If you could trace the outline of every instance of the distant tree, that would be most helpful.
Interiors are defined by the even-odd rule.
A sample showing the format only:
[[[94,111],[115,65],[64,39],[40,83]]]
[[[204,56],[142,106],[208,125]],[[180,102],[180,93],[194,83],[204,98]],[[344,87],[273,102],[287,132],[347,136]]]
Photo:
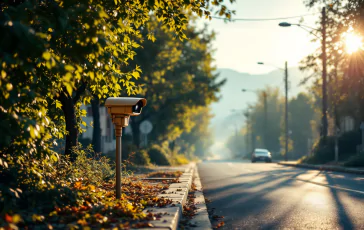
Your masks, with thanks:
[[[313,140],[314,137],[313,132],[311,125],[312,121],[316,120],[316,115],[315,111],[313,107],[313,98],[304,93],[300,93],[297,97],[292,98],[289,102],[289,130],[291,131],[290,138],[292,142],[292,149],[293,157],[297,159],[303,156],[303,155],[307,155],[308,149],[308,139]]]
[[[276,154],[283,154],[280,149],[284,149],[285,143],[285,131],[284,127],[285,123],[284,114],[284,100],[278,88],[274,88],[266,87],[266,88],[257,92],[258,96],[258,101],[254,104],[250,106],[248,122],[249,127],[244,127],[236,138],[233,134],[229,139],[227,146],[234,152],[238,151],[239,148],[245,152],[246,146],[246,140],[250,140],[248,144],[250,148],[262,148],[264,147]],[[289,121],[288,125],[290,133],[289,138],[289,152],[291,153],[291,157],[298,158],[303,155],[307,154],[308,144],[308,139],[313,139],[316,137],[315,132],[316,132],[314,124],[317,122],[318,116],[318,111],[315,110],[313,106],[314,101],[313,97],[301,92],[299,95],[289,100]],[[267,96],[267,129],[265,129],[264,121],[265,117],[264,110],[264,92]],[[267,137],[266,144],[264,138],[265,134]]]
[[[132,65],[137,65],[143,68],[141,79],[148,87],[139,94],[148,99],[149,106],[145,108],[140,116],[133,118],[131,125],[133,135],[134,145],[139,146],[140,142],[139,126],[141,122],[148,119],[155,125],[150,136],[151,141],[155,143],[161,143],[165,141],[171,141],[175,140],[185,132],[189,132],[194,126],[194,119],[193,115],[194,111],[203,106],[207,106],[212,102],[218,100],[216,95],[221,85],[225,82],[216,82],[217,75],[213,75],[214,68],[212,64],[213,59],[211,53],[213,51],[211,45],[214,38],[214,33],[209,33],[205,28],[201,29],[197,29],[192,23],[187,26],[185,33],[188,39],[181,41],[177,40],[156,21],[150,21],[141,33],[146,34],[153,32],[156,38],[156,42],[148,41],[143,42],[143,48],[135,58]]]
[[[189,115],[193,123],[193,128],[189,132],[185,130],[177,140],[177,142],[185,142],[184,148],[181,148],[180,152],[190,152],[191,156],[196,156],[202,158],[210,155],[209,148],[211,147],[212,143],[211,131],[209,127],[210,120],[213,116],[211,114],[210,109],[207,105],[206,107],[200,107],[192,111]]]

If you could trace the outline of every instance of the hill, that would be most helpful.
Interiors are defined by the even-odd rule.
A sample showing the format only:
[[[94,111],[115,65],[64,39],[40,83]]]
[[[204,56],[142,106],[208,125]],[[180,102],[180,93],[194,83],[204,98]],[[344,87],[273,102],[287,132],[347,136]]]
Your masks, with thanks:
[[[222,87],[219,95],[221,100],[211,105],[212,112],[215,116],[211,121],[210,125],[213,130],[215,141],[215,145],[212,151],[215,152],[222,152],[219,154],[229,154],[220,148],[224,148],[224,143],[227,137],[234,134],[235,131],[243,126],[244,122],[243,110],[246,109],[249,104],[253,104],[257,100],[257,95],[253,92],[242,92],[242,89],[255,90],[263,89],[267,86],[274,87],[278,87],[282,90],[282,94],[284,94],[284,72],[279,70],[260,75],[253,75],[246,73],[242,73],[229,69],[218,69],[219,79],[225,79],[228,81]],[[295,96],[300,92],[306,91],[307,85],[299,86],[300,81],[308,75],[298,70],[298,68],[289,68],[289,97]]]

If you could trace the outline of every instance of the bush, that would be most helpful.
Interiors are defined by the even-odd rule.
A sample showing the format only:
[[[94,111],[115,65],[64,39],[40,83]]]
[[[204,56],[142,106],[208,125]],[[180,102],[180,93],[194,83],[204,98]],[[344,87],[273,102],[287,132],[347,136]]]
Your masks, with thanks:
[[[173,165],[184,165],[189,163],[189,161],[186,156],[182,154],[180,154],[176,155],[173,159]]]
[[[344,163],[344,166],[353,167],[364,167],[364,154],[362,153],[360,154],[355,155],[351,157],[350,157],[348,161]]]
[[[356,147],[361,144],[361,132],[359,131],[350,131],[352,132],[347,132],[342,134],[339,139],[338,141],[339,147],[339,156],[340,160],[346,160],[350,158],[351,156],[355,155],[356,151],[357,151]]]
[[[315,145],[313,151],[313,155],[308,157],[304,157],[299,160],[304,163],[321,164],[327,163],[335,160],[335,138],[331,136],[327,138],[325,143],[321,140]],[[352,132],[347,132],[341,135],[338,140],[339,156],[340,161],[346,160],[353,156],[356,152],[356,148],[361,142],[361,136],[360,132],[356,131],[350,131]]]
[[[148,151],[148,152],[150,159],[151,163],[158,165],[171,165],[170,161],[168,160],[166,150],[161,147],[157,145],[153,145]]]
[[[301,158],[302,163],[317,164],[324,164],[326,163],[334,160],[334,138],[332,137],[328,137],[327,136],[326,141],[320,140],[314,147],[313,151],[313,155],[312,155],[308,157]]]
[[[91,145],[84,149],[80,143],[79,146],[75,147],[73,151],[77,157],[74,162],[70,163],[69,170],[69,177],[75,179],[83,178],[83,180],[90,184],[97,186],[101,185],[105,181],[113,177],[114,173],[110,165],[110,160],[105,156],[103,156],[99,153],[95,153]]]
[[[135,164],[136,165],[149,165],[151,161],[151,160],[148,154],[147,150],[141,149],[143,150],[139,150],[135,151],[135,155],[134,153],[131,158],[131,162]]]

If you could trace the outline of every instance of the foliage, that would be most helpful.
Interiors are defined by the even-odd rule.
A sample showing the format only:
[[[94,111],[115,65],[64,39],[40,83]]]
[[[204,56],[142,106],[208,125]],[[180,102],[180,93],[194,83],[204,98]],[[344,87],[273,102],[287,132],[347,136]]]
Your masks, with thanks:
[[[246,120],[244,128],[234,135],[230,136],[226,145],[234,154],[240,157],[245,156],[250,159],[250,154],[253,148],[266,148],[272,152],[274,159],[281,159],[284,155],[285,140],[284,99],[278,88],[272,88],[268,87],[257,92],[258,100],[255,104],[251,105],[244,114]],[[317,128],[318,114],[313,107],[314,99],[309,94],[301,93],[296,96],[289,98],[288,105],[288,123],[289,137],[288,148],[289,152],[288,155],[289,159],[297,159],[305,155],[309,152],[308,145],[308,139],[315,140],[317,137]],[[265,129],[264,94],[266,94],[267,118],[267,126]],[[263,140],[266,134],[267,140]]]
[[[152,172],[147,174],[146,177],[149,178],[154,178],[152,177],[159,178],[176,178],[180,177],[183,173],[182,171],[159,171],[155,172]]]
[[[330,1],[322,5],[322,1],[316,0],[306,0],[307,7],[325,6],[327,18],[326,29],[327,43],[327,56],[328,96],[328,114],[335,119],[334,124],[339,127],[341,118],[348,116],[354,117],[357,126],[364,120],[364,105],[363,101],[364,95],[362,90],[363,86],[363,78],[364,74],[363,65],[363,52],[360,48],[359,52],[347,53],[344,40],[346,32],[352,32],[362,37],[364,33],[363,13],[362,8],[364,4],[362,1],[353,0],[345,1],[341,0],[337,1]],[[301,69],[313,71],[317,78],[314,85],[310,88],[317,98],[321,98],[321,66],[322,59],[321,50],[317,50],[301,62]],[[318,21],[319,31],[323,28]]]
[[[211,108],[207,106],[205,107],[199,107],[191,111],[189,115],[193,123],[193,128],[189,131],[185,130],[177,140],[177,144],[182,148],[178,151],[181,153],[186,153],[190,152],[190,154],[185,154],[186,156],[193,157],[193,156],[201,158],[209,155],[209,148],[212,144],[211,131],[209,127],[209,122],[213,116],[211,113]]]
[[[157,195],[163,190],[168,188],[168,184],[163,183],[157,184],[152,184],[133,176],[123,177],[122,182],[122,196],[121,200],[116,200],[114,194],[115,185],[113,181],[114,172],[108,163],[110,161],[105,157],[100,157],[94,153],[91,146],[84,149],[80,146],[74,149],[77,156],[75,162],[70,163],[68,158],[61,156],[58,162],[53,165],[53,171],[48,171],[46,175],[51,173],[53,183],[51,186],[39,188],[27,188],[15,191],[19,199],[14,199],[8,196],[7,192],[1,183],[1,212],[0,227],[10,226],[11,227],[17,226],[21,228],[27,227],[32,229],[41,226],[47,226],[47,228],[77,228],[84,227],[99,228],[104,227],[108,228],[117,226],[121,228],[136,227],[140,226],[139,220],[147,221],[157,218],[150,214],[146,214],[141,211],[147,206],[163,206],[171,203],[170,200],[157,198]],[[167,176],[179,177],[182,172],[170,172]],[[161,172],[155,172],[154,175],[165,175]],[[30,186],[23,181],[24,185]]]
[[[57,145],[57,140],[66,137],[66,153],[72,155],[71,148],[77,145],[77,136],[81,129],[82,120],[79,118],[85,115],[85,111],[80,110],[81,103],[90,103],[91,94],[101,98],[109,96],[119,96],[121,92],[128,94],[133,94],[140,90],[134,81],[140,78],[141,68],[136,65],[127,68],[136,54],[136,50],[145,39],[156,40],[152,31],[144,35],[140,32],[153,14],[157,19],[163,28],[167,28],[182,40],[187,38],[185,33],[187,22],[186,14],[191,11],[201,16],[210,17],[211,11],[217,10],[220,16],[230,17],[232,12],[220,1],[203,0],[191,2],[182,0],[174,1],[94,1],[90,0],[80,1],[57,0],[46,4],[42,1],[15,1],[5,0],[0,3],[0,77],[0,120],[5,121],[0,124],[2,131],[0,135],[1,166],[18,164],[25,159],[30,162],[35,162],[26,168],[36,176],[42,166],[47,164],[47,158],[54,158],[55,153],[51,150]],[[22,164],[15,167],[22,168]],[[13,159],[8,158],[11,154]]]
[[[143,66],[143,72],[140,79],[149,86],[140,95],[147,98],[150,105],[143,109],[141,116],[135,117],[131,126],[133,130],[134,138],[134,144],[139,146],[139,124],[145,120],[150,120],[153,124],[153,129],[150,135],[150,143],[161,144],[166,141],[172,142],[176,140],[175,145],[183,145],[183,139],[192,139],[183,134],[191,133],[191,130],[195,127],[194,131],[196,136],[197,129],[202,130],[201,126],[196,127],[199,121],[205,119],[204,123],[208,122],[210,114],[203,118],[199,115],[200,111],[211,103],[217,100],[216,94],[222,83],[216,81],[217,76],[212,73],[215,68],[212,65],[212,50],[211,43],[214,38],[214,34],[205,29],[199,29],[192,23],[193,18],[192,14],[189,18],[191,21],[186,28],[186,36],[190,39],[181,41],[175,40],[171,34],[163,29],[157,21],[150,21],[142,32],[142,34],[147,34],[153,31],[157,39],[156,42],[146,41],[143,44],[143,48],[135,58],[132,64]],[[187,150],[192,146],[182,146]]]
[[[230,151],[233,157],[239,158],[244,157],[248,159],[250,159],[250,151],[247,152],[246,140],[247,136],[245,135],[250,135],[245,131],[247,131],[245,128],[244,133],[240,132],[236,133],[228,138],[227,143],[226,141],[226,146]]]
[[[308,157],[304,157],[302,160],[303,163],[316,164],[323,164],[334,161],[334,138],[332,137],[327,137],[325,142],[321,138],[315,145],[313,149],[313,154]]]
[[[132,162],[136,165],[149,165],[151,161],[151,160],[148,154],[148,151],[144,149],[141,149],[136,151],[134,157],[133,155]]]
[[[361,143],[362,139],[361,138],[361,131],[357,130],[355,130],[353,131],[344,133],[340,136],[338,140],[339,150],[339,159],[341,160],[345,160],[352,156],[351,155],[356,153],[357,151],[357,146],[362,144]]]
[[[46,203],[50,206],[58,206],[55,211],[57,215],[74,214],[71,218],[67,216],[59,217],[63,222],[72,224],[77,215],[81,220],[104,225],[105,216],[97,214],[101,204],[108,212],[113,208],[117,210],[114,214],[123,217],[139,217],[141,208],[140,198],[134,197],[138,202],[130,204],[129,197],[119,202],[107,200],[112,198],[110,190],[94,187],[111,175],[105,158],[88,158],[89,150],[82,150],[77,146],[78,133],[83,131],[80,125],[85,125],[81,118],[87,112],[80,109],[81,105],[89,103],[93,95],[101,99],[110,96],[128,95],[141,92],[140,83],[150,83],[147,81],[137,82],[141,77],[142,68],[130,62],[136,56],[136,50],[146,40],[155,40],[154,31],[142,32],[151,17],[155,17],[165,31],[169,30],[177,37],[187,43],[187,17],[191,12],[209,18],[214,10],[221,16],[230,18],[232,12],[220,1],[201,0],[197,1],[169,1],[163,0],[139,1],[96,1],[88,0],[78,1],[58,0],[49,2],[41,1],[18,1],[6,0],[0,2],[0,115],[1,124],[0,143],[1,213],[9,212],[12,216],[5,220],[11,225],[20,220],[14,213],[21,210],[25,212],[34,208],[45,208],[41,204]],[[30,216],[25,214],[23,221],[46,222],[56,217],[41,215]],[[54,150],[60,141],[66,137],[65,153],[69,156],[59,156]],[[91,216],[83,211],[95,211]],[[83,202],[82,206],[73,206],[78,202]],[[77,223],[82,226],[86,222]],[[99,201],[104,196],[106,200]]]
[[[110,166],[109,158],[99,153],[95,153],[92,146],[88,145],[84,150],[80,144],[76,147],[73,150],[77,157],[74,163],[70,163],[68,178],[82,178],[84,184],[91,184],[95,186],[101,186],[105,181],[109,180],[114,177],[114,173]]]
[[[166,149],[157,145],[153,145],[148,149],[148,153],[150,157],[151,163],[159,165],[169,165],[171,164],[168,158],[168,154],[166,151]]]
[[[322,139],[314,148],[311,156],[307,158],[306,157],[301,159],[304,162],[318,164],[328,163],[334,160],[335,146],[335,140],[333,136],[329,136],[327,141],[325,143]],[[339,161],[345,161],[354,156],[357,151],[356,147],[361,143],[361,133],[358,131],[353,131],[342,134],[338,139]]]
[[[364,154],[357,154],[353,156],[348,159],[349,160],[345,162],[344,165],[350,167],[364,167]]]
[[[177,154],[177,155],[173,157],[172,165],[185,165],[189,163],[189,161],[184,154]]]

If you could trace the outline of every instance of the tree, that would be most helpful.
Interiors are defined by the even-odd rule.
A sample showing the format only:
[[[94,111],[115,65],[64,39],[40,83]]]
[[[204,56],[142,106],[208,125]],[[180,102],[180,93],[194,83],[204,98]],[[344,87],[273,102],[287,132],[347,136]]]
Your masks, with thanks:
[[[264,147],[263,139],[266,134],[267,137],[266,144],[266,148],[272,151],[280,151],[279,136],[280,138],[280,126],[281,118],[283,115],[283,98],[280,93],[278,88],[274,88],[266,87],[265,89],[257,92],[258,96],[258,101],[252,108],[250,112],[251,120],[251,132],[253,132],[256,140],[255,147]],[[264,101],[264,97],[263,93],[267,94],[267,127],[264,126],[265,122]]]
[[[291,131],[290,139],[292,142],[292,146],[293,158],[297,159],[305,155],[307,155],[308,151],[308,139],[313,140],[314,136],[313,134],[316,130],[312,130],[311,123],[316,120],[317,115],[313,107],[313,98],[304,93],[300,93],[299,95],[289,100],[289,128]]]
[[[243,127],[242,133],[240,131],[238,137],[233,136],[229,137],[228,146],[233,152],[245,150],[247,140],[250,140],[248,144],[251,148],[266,148],[272,152],[274,157],[280,157],[285,142],[284,119],[283,113],[284,109],[284,100],[278,88],[274,88],[266,87],[265,89],[257,92],[258,97],[258,101],[254,104],[250,106],[249,113],[246,113],[246,117],[248,117],[249,121],[248,123],[249,127]],[[307,154],[307,139],[314,139],[316,130],[314,125],[317,121],[318,117],[318,112],[315,110],[313,105],[314,101],[313,97],[301,92],[298,96],[294,97],[289,100],[289,121],[288,126],[291,133],[289,140],[289,150],[293,155],[289,156],[296,159],[303,155]],[[264,125],[265,113],[264,104],[264,92],[267,96],[267,126]],[[267,140],[263,142],[263,138],[266,133]]]
[[[156,42],[146,41],[143,44],[144,49],[139,52],[132,65],[137,65],[143,67],[143,72],[141,80],[149,86],[140,95],[147,98],[150,106],[143,109],[143,113],[139,116],[134,118],[130,124],[133,132],[134,145],[139,147],[140,141],[139,126],[141,122],[148,119],[155,125],[150,136],[152,142],[158,143],[175,140],[185,132],[189,132],[194,126],[194,111],[203,106],[207,106],[212,102],[217,100],[216,94],[223,82],[216,82],[217,76],[212,73],[214,69],[212,65],[211,48],[211,42],[214,38],[214,33],[209,33],[204,29],[198,29],[190,23],[186,28],[185,34],[189,40],[178,41],[156,21],[150,21],[142,32],[142,34],[148,34],[153,31],[156,38]]]
[[[14,151],[36,153],[52,152],[53,139],[66,137],[65,153],[73,159],[72,148],[77,145],[77,138],[80,128],[81,121],[80,117],[86,113],[78,108],[83,103],[89,103],[93,94],[100,98],[104,98],[108,96],[119,96],[121,92],[128,94],[135,94],[140,89],[133,81],[139,79],[141,70],[138,66],[134,66],[132,70],[125,71],[130,61],[136,55],[135,48],[139,47],[143,37],[140,32],[144,25],[150,18],[152,11],[158,20],[172,31],[181,39],[187,38],[184,32],[187,24],[186,12],[193,12],[201,16],[211,17],[211,10],[217,9],[220,16],[230,18],[232,12],[219,1],[202,0],[193,2],[181,0],[175,1],[158,0],[154,1],[123,1],[119,0],[111,1],[102,1],[82,0],[78,1],[60,0],[49,2],[23,0],[19,1],[5,0],[0,3],[0,31],[2,35],[0,39],[0,69],[1,77],[0,82],[1,92],[0,96],[1,112],[0,118],[9,121],[2,125],[3,131],[1,140],[2,152],[9,153]],[[146,38],[154,40],[153,34],[148,34]]]
[[[209,127],[209,122],[212,117],[209,106],[200,107],[191,111],[193,112],[187,115],[190,116],[193,123],[193,128],[188,132],[184,131],[177,140],[177,143],[184,142],[184,148],[179,151],[184,152],[188,153],[189,152],[191,156],[196,156],[200,158],[206,157],[210,154],[209,149],[212,145],[211,134]]]
[[[326,5],[327,13],[327,53],[329,97],[329,112],[336,126],[332,128],[339,127],[340,117],[348,115],[356,118],[358,125],[364,118],[364,105],[363,101],[364,95],[362,92],[363,83],[362,79],[364,74],[362,57],[363,53],[362,51],[350,54],[345,51],[345,38],[349,33],[363,34],[364,25],[362,19],[363,15],[362,8],[364,5],[363,1],[351,0],[347,1],[332,1]],[[301,68],[307,70],[313,70],[315,73],[320,74],[320,68],[317,64],[320,57],[320,51],[308,56],[301,64]],[[323,1],[315,0],[305,1],[308,7],[313,7],[320,4]],[[318,96],[317,101],[319,101],[320,93],[315,83],[312,88]],[[332,133],[336,130],[333,128]]]

